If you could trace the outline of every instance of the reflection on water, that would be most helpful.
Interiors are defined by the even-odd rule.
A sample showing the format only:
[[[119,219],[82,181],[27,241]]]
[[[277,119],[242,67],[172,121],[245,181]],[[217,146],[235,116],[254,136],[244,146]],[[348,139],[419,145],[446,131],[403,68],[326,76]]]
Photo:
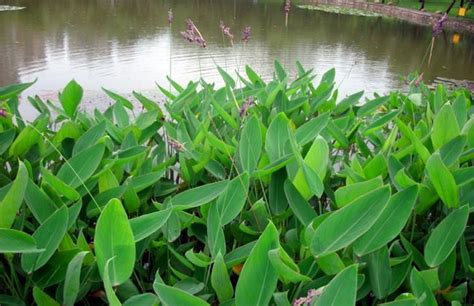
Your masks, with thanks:
[[[98,90],[103,86],[119,92],[155,89],[155,82],[166,85],[166,75],[172,74],[172,78],[180,82],[202,77],[210,81],[221,82],[215,67],[216,63],[232,71],[243,68],[244,63],[249,64],[265,77],[271,76],[273,59],[278,59],[286,66],[293,69],[296,60],[320,74],[331,67],[336,67],[341,91],[346,94],[364,88],[368,92],[383,92],[403,85],[400,77],[419,69],[431,39],[431,29],[384,18],[345,16],[301,9],[293,7],[286,29],[282,9],[282,2],[253,0],[75,0],[2,0],[8,4],[28,7],[23,11],[0,13],[0,86],[10,83],[39,80],[28,93],[41,93],[60,90],[72,77],[89,90]],[[474,36],[462,34],[459,43],[453,43],[452,33],[444,33],[436,40],[431,67],[425,71],[425,78],[429,80],[437,76],[461,79],[474,79]],[[245,49],[239,40],[233,48],[224,43],[219,28],[220,19],[230,26],[238,40],[245,24],[252,26],[252,39]],[[185,28],[185,19],[192,18],[208,42],[208,48],[203,50],[184,41],[179,32]],[[173,8],[174,20],[172,27],[167,24],[167,10]]]

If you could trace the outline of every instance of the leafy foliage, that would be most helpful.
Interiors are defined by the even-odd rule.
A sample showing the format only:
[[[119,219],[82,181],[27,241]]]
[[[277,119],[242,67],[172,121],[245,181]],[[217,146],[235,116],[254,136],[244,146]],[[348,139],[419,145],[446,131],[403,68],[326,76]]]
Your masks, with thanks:
[[[324,73],[319,84],[312,83],[315,75],[298,64],[295,80],[276,62],[276,79],[266,82],[248,66],[238,82],[220,68],[226,86],[219,88],[202,80],[182,87],[172,81],[173,91],[162,90],[168,101],[162,105],[134,91],[133,95],[143,107],[142,113],[133,112],[134,101],[105,89],[105,93],[116,102],[103,112],[81,111],[82,89],[74,80],[66,86],[56,102],[28,99],[41,114],[30,124],[15,115],[20,95],[31,83],[1,87],[0,106],[6,113],[0,119],[0,305],[70,305],[79,304],[172,305],[311,305],[399,305],[472,304],[472,257],[473,227],[469,215],[474,205],[474,110],[472,96],[466,91],[447,92],[440,86],[434,92],[422,84],[410,87],[408,94],[397,92],[368,99],[360,92],[341,99],[334,88],[335,70]]]

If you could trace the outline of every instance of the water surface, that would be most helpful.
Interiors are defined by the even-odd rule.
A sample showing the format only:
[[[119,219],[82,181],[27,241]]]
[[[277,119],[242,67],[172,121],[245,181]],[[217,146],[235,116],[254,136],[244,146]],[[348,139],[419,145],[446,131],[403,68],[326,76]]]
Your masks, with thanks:
[[[101,86],[123,93],[135,90],[156,91],[156,82],[167,86],[166,76],[171,74],[172,78],[182,83],[202,77],[209,81],[222,82],[214,66],[217,64],[231,71],[242,70],[244,64],[248,64],[265,77],[271,77],[273,60],[278,59],[295,74],[294,64],[296,60],[320,74],[335,66],[340,91],[345,94],[365,89],[367,93],[382,92],[403,86],[402,77],[415,70],[422,70],[428,81],[438,76],[459,79],[474,79],[474,36],[461,34],[459,44],[452,43],[453,33],[445,32],[436,40],[430,67],[422,64],[431,40],[431,28],[380,17],[364,17],[340,15],[302,9],[292,6],[287,27],[281,3],[277,1],[247,0],[96,0],[0,0],[2,4],[25,6],[25,10],[0,13],[0,86],[16,82],[26,82],[38,78],[37,82],[27,93],[32,94],[54,95],[73,77],[90,92],[99,93]],[[208,42],[208,48],[204,50],[185,41],[180,35],[187,18],[192,18]],[[219,27],[220,19],[229,25],[236,36],[235,47],[223,40]],[[252,27],[251,41],[244,47],[240,40],[240,32],[246,24]],[[167,23],[167,11],[171,8],[175,14],[172,26]]]

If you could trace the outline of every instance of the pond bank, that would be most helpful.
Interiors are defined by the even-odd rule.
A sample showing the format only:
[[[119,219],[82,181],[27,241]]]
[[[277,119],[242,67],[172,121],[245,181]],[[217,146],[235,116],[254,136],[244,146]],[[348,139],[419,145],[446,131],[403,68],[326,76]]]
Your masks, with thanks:
[[[311,4],[320,4],[340,6],[364,10],[382,14],[386,16],[393,17],[413,23],[421,25],[431,26],[442,16],[439,14],[418,11],[410,9],[398,7],[393,5],[389,5],[378,3],[363,2],[347,0],[308,0],[304,3]],[[445,24],[445,28],[460,32],[467,32],[474,33],[474,22],[467,20],[461,20],[463,19],[449,17]]]

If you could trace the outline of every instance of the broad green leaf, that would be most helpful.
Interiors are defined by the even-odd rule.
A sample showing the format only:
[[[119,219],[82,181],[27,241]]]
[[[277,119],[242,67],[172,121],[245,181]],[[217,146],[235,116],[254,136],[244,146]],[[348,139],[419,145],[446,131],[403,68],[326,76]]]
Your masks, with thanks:
[[[102,121],[96,125],[93,126],[88,130],[84,133],[82,135],[77,141],[73,149],[73,155],[76,155],[86,149],[89,148],[97,143],[102,136],[103,138],[104,132],[105,134],[106,125],[105,121]]]
[[[279,234],[275,226],[270,222],[257,241],[245,263],[238,280],[236,288],[235,301],[236,305],[268,305],[275,290],[277,284],[278,278],[277,272],[273,267],[268,257],[268,252],[273,249],[277,248],[279,244]]]
[[[239,153],[240,163],[244,171],[246,171],[251,175],[254,170],[258,164],[260,158],[262,147],[262,139],[261,132],[258,120],[256,116],[252,116],[247,122],[244,127],[241,134],[239,145]]]
[[[36,240],[31,236],[23,232],[16,230],[10,229],[0,228],[0,253],[35,253],[43,251],[43,250],[37,248]]]
[[[383,97],[378,97],[372,100],[368,101],[365,102],[357,111],[357,116],[360,117],[371,114],[374,111],[379,107],[386,103],[389,99],[389,96],[381,96]]]
[[[68,116],[72,118],[76,112],[77,108],[81,101],[83,96],[83,89],[75,80],[71,80],[66,86],[59,96],[60,101],[65,112]]]
[[[457,120],[452,108],[450,104],[445,103],[437,114],[433,123],[431,138],[433,145],[434,149],[437,150],[454,138],[460,134],[459,126],[456,124]]]
[[[235,86],[235,82],[233,78],[224,70],[221,67],[217,66],[217,69],[219,73],[223,79],[226,85],[230,87],[230,88],[234,88]]]
[[[449,167],[456,163],[456,162],[462,154],[467,141],[467,137],[465,135],[461,135],[454,138],[440,148],[439,152],[444,164]]]
[[[157,231],[165,224],[169,217],[172,211],[171,209],[168,209],[156,212],[142,215],[138,217],[134,218],[129,221],[134,237],[135,242],[138,242],[146,238],[151,235]]]
[[[439,153],[434,153],[427,162],[426,167],[427,173],[435,189],[439,196],[448,208],[455,208],[459,206],[458,189],[454,177],[450,171],[443,162],[441,158]]]
[[[332,305],[330,306],[343,305],[348,306],[355,305],[356,301],[357,283],[357,265],[351,265],[345,269],[335,276],[323,290],[322,294],[318,297],[314,305],[319,306],[325,306]]]
[[[171,306],[174,305],[188,305],[205,306],[209,306],[209,304],[203,300],[190,294],[183,290],[173,287],[168,286],[162,283],[155,281],[153,285],[154,290],[163,304]]]
[[[125,211],[120,201],[116,199],[112,199],[106,206],[101,213],[97,222],[94,240],[95,244],[97,263],[100,274],[104,280],[104,273],[107,261],[113,259],[110,263],[109,276],[112,286],[116,286],[123,283],[129,278],[133,271],[135,263],[135,243],[133,233]]]
[[[416,306],[417,304],[417,303],[416,299],[412,298],[414,299],[406,299],[398,300],[390,302],[379,304],[379,306]]]
[[[33,290],[33,296],[34,300],[38,306],[59,306],[61,305],[46,293],[38,287],[34,287]]]
[[[228,273],[227,268],[221,253],[218,253],[214,260],[214,263],[212,268],[211,277],[211,284],[217,295],[219,302],[223,303],[224,302],[232,298],[234,292],[232,284]]]
[[[432,292],[422,277],[419,271],[416,270],[416,268],[413,268],[410,277],[410,283],[412,291],[417,298],[417,305],[424,306],[434,306],[438,305],[434,296]]]
[[[268,204],[271,212],[275,215],[281,215],[287,210],[288,206],[288,202],[285,195],[284,190],[284,183],[287,178],[287,173],[286,169],[280,169],[272,174],[271,177],[270,184],[268,190]]]
[[[367,255],[368,269],[369,275],[369,279],[373,292],[378,299],[382,299],[386,297],[389,293],[391,283],[392,273],[390,266],[388,250],[387,246],[385,246]]]
[[[50,171],[46,169],[41,165],[41,173],[43,177],[43,181],[51,186],[54,190],[68,199],[68,200],[75,201],[79,200],[81,196],[76,190],[64,182],[56,176],[53,175]]]
[[[308,143],[317,137],[326,126],[329,120],[330,114],[331,113],[327,112],[305,123],[296,129],[295,134],[296,142],[302,146]]]
[[[314,256],[323,256],[339,250],[346,247],[366,232],[377,220],[389,199],[391,190],[387,187],[381,187],[355,200],[352,204],[338,210],[333,213],[322,222],[317,228],[313,236],[311,243],[311,251]]]
[[[84,258],[89,252],[88,251],[84,251],[77,254],[71,261],[68,265],[66,275],[64,282],[63,297],[63,304],[67,306],[72,306],[75,304],[77,296],[79,292],[80,288],[80,281],[81,269]]]
[[[289,131],[289,121],[285,114],[281,112],[274,118],[269,127],[266,134],[265,146],[265,150],[269,157],[271,163],[276,161],[290,153],[289,138],[290,138]]]
[[[54,202],[30,179],[28,181],[24,199],[27,205],[31,212],[38,222],[42,223],[57,210],[56,206]]]
[[[305,157],[303,166],[297,173],[293,181],[293,183],[297,189],[305,199],[307,199],[316,192],[317,197],[321,195],[323,190],[323,186],[322,182],[325,177],[329,160],[329,148],[325,139],[321,136],[317,136]],[[318,177],[313,177],[315,173]],[[304,169],[309,168],[311,169]]]
[[[0,133],[0,155],[7,151],[10,146],[15,138],[15,129],[11,128],[12,129],[9,129]]]
[[[76,188],[85,183],[94,173],[98,168],[100,163],[101,163],[105,148],[105,146],[103,143],[99,143],[89,148],[84,150],[76,155],[70,159],[65,163],[63,165],[57,173],[57,177],[67,184],[73,188]]]
[[[290,207],[294,214],[298,219],[304,226],[308,226],[317,215],[315,211],[305,199],[301,195],[297,189],[294,186],[291,181],[287,179],[284,184],[285,195]]]
[[[178,194],[172,198],[172,203],[173,207],[180,209],[187,209],[197,207],[202,205],[208,203],[220,195],[226,188],[228,181],[219,181],[221,182],[210,183],[205,185],[190,189]]]
[[[208,212],[207,221],[207,241],[210,252],[213,258],[219,253],[226,255],[226,243],[222,224],[221,215],[216,204],[212,203],[210,208]]]
[[[307,281],[311,281],[311,278],[305,275],[301,274],[298,267],[287,253],[281,247],[268,251],[268,257],[273,267],[277,273],[284,283],[291,283],[291,282],[295,283]]]
[[[240,214],[246,202],[249,185],[249,177],[246,172],[230,181],[225,189],[223,193],[220,194],[216,201],[217,211],[220,217],[220,223],[222,227],[230,222]]]
[[[425,246],[424,254],[426,262],[429,266],[433,267],[437,266],[445,261],[453,250],[465,229],[469,215],[469,205],[464,205],[464,206],[452,212],[445,218],[441,222],[432,232]]]
[[[115,256],[111,258],[107,259],[103,268],[103,280],[104,286],[106,293],[107,300],[110,306],[118,306],[122,305],[120,301],[116,295],[114,289],[113,290],[113,285],[110,274],[114,273],[111,271],[113,262],[115,260]]]
[[[336,205],[339,207],[343,207],[359,198],[360,197],[374,190],[383,186],[383,181],[379,176],[370,180],[361,182],[359,183],[355,183],[338,188],[335,192]]]
[[[133,296],[125,301],[123,305],[126,306],[138,306],[136,305],[142,306],[140,305],[147,306],[159,306],[159,301],[158,297],[154,294],[150,293],[144,293],[137,295]]]
[[[412,186],[398,193],[391,197],[388,203],[375,223],[368,231],[355,241],[353,248],[354,252],[359,256],[369,253],[378,249],[392,240],[399,234],[407,222],[409,217],[413,210],[417,197],[417,186]]]
[[[122,104],[122,105],[131,110],[133,109],[133,105],[129,100],[118,94],[108,90],[102,87],[102,89],[107,95],[118,103]]]
[[[344,112],[352,106],[358,103],[360,99],[363,95],[365,91],[362,91],[355,93],[344,98],[344,99],[337,103],[335,110],[334,108],[334,113],[336,114],[340,114]]]
[[[335,275],[342,271],[345,267],[344,263],[341,259],[339,255],[335,252],[336,253],[331,253],[327,255],[321,256],[317,258],[316,257],[316,262],[321,270],[327,275]]]
[[[44,249],[44,251],[40,253],[22,255],[21,262],[22,269],[26,272],[30,273],[37,270],[45,265],[57,249],[63,238],[66,233],[68,222],[68,210],[66,206],[63,206],[41,224],[32,235],[37,242],[37,247],[40,249]]]
[[[36,80],[34,81],[29,83],[15,84],[3,87],[0,87],[0,101],[9,100],[7,99],[13,98],[19,95],[25,90],[31,86],[36,82]]]
[[[24,196],[28,182],[28,172],[23,162],[19,161],[17,175],[5,197],[0,202],[0,228],[10,228],[13,224],[23,201]]]

